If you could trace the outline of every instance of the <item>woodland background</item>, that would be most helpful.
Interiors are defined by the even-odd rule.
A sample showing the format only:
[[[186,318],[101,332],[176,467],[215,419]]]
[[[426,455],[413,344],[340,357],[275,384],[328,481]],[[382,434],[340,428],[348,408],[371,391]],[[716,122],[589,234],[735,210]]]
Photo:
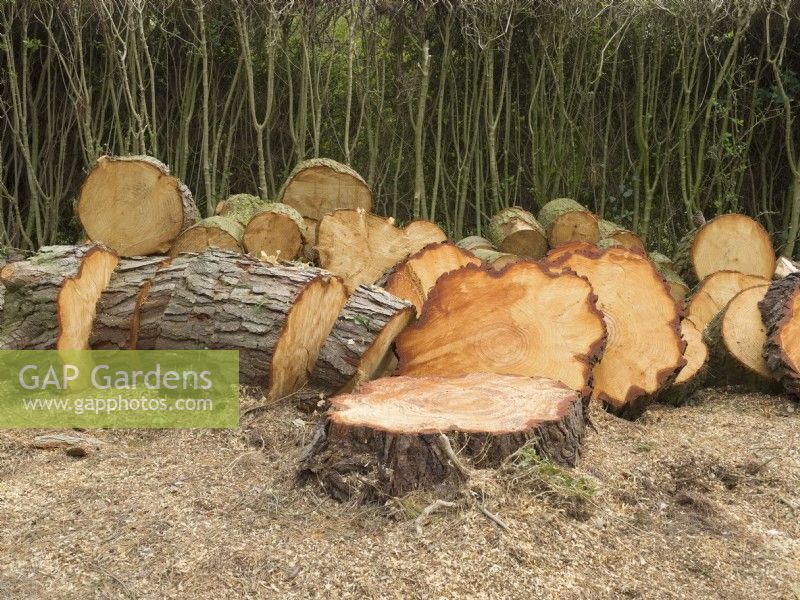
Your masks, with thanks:
[[[292,167],[301,159],[323,155],[351,164],[373,186],[378,212],[406,221],[417,216],[438,222],[454,238],[481,231],[489,216],[501,207],[517,204],[534,211],[554,197],[569,196],[647,238],[649,247],[669,252],[699,213],[745,212],[761,220],[785,255],[800,253],[800,2],[785,0],[466,0],[462,1],[112,0],[0,0],[0,244],[26,248],[78,238],[71,206],[87,168],[102,154],[150,154],[163,160],[190,187],[205,214],[230,193],[251,192],[271,199]]]

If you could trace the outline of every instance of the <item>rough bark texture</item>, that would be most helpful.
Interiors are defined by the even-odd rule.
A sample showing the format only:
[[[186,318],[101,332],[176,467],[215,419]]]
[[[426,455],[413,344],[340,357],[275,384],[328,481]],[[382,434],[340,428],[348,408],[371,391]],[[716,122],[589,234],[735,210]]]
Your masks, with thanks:
[[[569,198],[559,198],[549,202],[543,206],[538,215],[539,222],[546,232],[549,244],[553,248],[572,242],[585,242],[596,244],[600,241],[600,231],[597,217],[582,205]]]
[[[199,255],[195,254],[182,254],[159,267],[153,277],[148,290],[147,296],[143,301],[139,311],[139,326],[136,344],[136,349],[153,350],[160,332],[163,314],[183,276],[184,270]]]
[[[762,352],[768,367],[788,393],[796,400],[800,400],[800,273],[796,272],[772,283],[759,307],[766,328],[767,338]]]
[[[496,250],[496,249],[490,240],[479,236],[468,236],[457,242],[457,246],[465,250],[472,252],[477,249]]]
[[[216,215],[226,217],[235,220],[245,227],[252,217],[257,213],[264,209],[268,203],[264,201],[259,197],[248,194],[235,194],[218,204],[215,213]]]
[[[209,248],[238,252],[242,252],[242,241],[244,229],[238,221],[224,216],[213,216],[202,220],[182,232],[170,249],[169,256],[176,256],[181,253],[195,253],[202,252]]]
[[[153,257],[134,257],[121,260],[108,285],[103,292],[97,305],[96,316],[93,324],[89,342],[92,349],[136,349],[138,338],[141,306],[147,298],[152,281],[158,269],[169,264],[169,259],[162,256]]]
[[[27,260],[7,264],[0,273],[6,291],[2,325],[0,329],[0,348],[15,350],[44,349],[88,349],[89,332],[98,300],[109,281],[118,261],[117,256],[105,247],[98,245],[52,246],[42,248],[39,253]]]
[[[660,271],[663,269],[667,269],[672,271],[678,273],[678,271],[675,265],[673,260],[667,256],[661,253],[657,252],[649,252],[648,257],[657,267]]]
[[[611,221],[605,220],[599,220],[599,227],[601,239],[598,245],[602,246],[606,245],[610,247],[614,245],[623,247],[632,250],[645,251],[645,245],[641,238],[636,234]]]
[[[458,377],[397,377],[377,380],[364,385],[358,393],[333,398],[331,411],[302,457],[299,474],[302,480],[316,480],[330,495],[341,501],[360,501],[383,500],[390,496],[399,496],[414,490],[463,485],[463,476],[453,464],[442,442],[442,435],[446,435],[451,447],[459,451],[459,459],[480,467],[495,467],[525,444],[529,444],[542,456],[562,465],[571,466],[577,462],[585,424],[580,395],[553,380],[480,373]]]
[[[485,263],[489,265],[496,270],[501,270],[507,266],[523,260],[523,258],[513,254],[499,252],[482,248],[479,248],[472,251],[475,256],[479,258]]]
[[[254,213],[246,225],[242,240],[245,250],[251,255],[257,258],[268,257],[273,257],[280,260],[293,260],[302,255],[304,248],[304,241],[307,235],[306,224],[302,216],[294,209],[282,203],[271,203],[264,206],[258,212]]]
[[[678,406],[685,404],[698,389],[705,383],[708,371],[707,366],[709,353],[700,330],[689,319],[684,319],[681,323],[681,333],[687,345],[684,354],[686,364],[679,372],[674,382],[658,399],[661,402]]]
[[[693,293],[686,308],[686,316],[693,321],[702,332],[720,310],[724,309],[732,298],[744,289],[760,285],[769,285],[769,280],[758,276],[748,275],[734,271],[718,271],[705,278]]]
[[[85,179],[76,203],[76,215],[87,235],[94,242],[102,243],[122,256],[150,255],[167,252],[180,233],[200,218],[189,189],[169,173],[168,167],[156,159],[146,156],[102,156]]]
[[[337,393],[348,392],[359,383],[373,378],[383,362],[395,338],[413,317],[413,305],[393,296],[380,288],[372,286],[359,286],[348,300],[336,321],[330,334],[323,345],[305,386],[294,395],[295,404],[306,410],[314,409],[320,402]]]
[[[499,212],[491,218],[487,231],[490,240],[495,247],[502,252],[522,256],[528,258],[539,259],[547,252],[547,238],[543,228],[532,214],[519,207],[510,207]]]

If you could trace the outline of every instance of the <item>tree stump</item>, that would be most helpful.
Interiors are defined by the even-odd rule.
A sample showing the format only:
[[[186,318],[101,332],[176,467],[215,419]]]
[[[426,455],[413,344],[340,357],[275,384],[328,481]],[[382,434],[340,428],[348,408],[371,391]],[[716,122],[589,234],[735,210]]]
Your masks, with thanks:
[[[540,455],[562,465],[573,466],[577,459],[584,430],[583,408],[579,394],[558,382],[546,379],[479,373],[458,377],[395,377],[376,380],[363,385],[357,393],[332,398],[330,412],[301,460],[299,474],[302,480],[315,480],[332,496],[341,501],[357,500],[362,502],[402,495],[414,490],[461,484],[461,474],[447,449],[459,448],[459,456],[478,467],[495,467],[525,444],[531,444]]]
[[[242,244],[244,229],[238,221],[222,216],[213,216],[202,220],[183,231],[172,246],[169,253],[173,257],[181,253],[199,253],[211,248],[241,253],[243,251]]]
[[[488,228],[488,236],[494,246],[503,253],[512,254],[528,258],[537,259],[541,258],[547,252],[547,239],[543,228],[532,214],[519,207],[510,207],[499,212],[491,218]]]
[[[770,370],[782,385],[785,390],[797,400],[800,400],[800,272],[794,272],[772,283],[763,299],[758,305],[766,328],[767,336],[763,351],[763,355]]]
[[[542,207],[538,216],[539,222],[544,229],[551,248],[556,248],[564,244],[575,242],[587,242],[596,245],[600,239],[600,232],[598,218],[593,213],[577,202],[568,198],[559,198],[549,202]]]
[[[307,234],[305,221],[296,210],[284,204],[278,203],[270,203],[254,214],[246,225],[243,236],[243,244],[246,251],[251,255],[257,258],[265,256],[288,261],[295,260],[303,254],[304,246],[304,240]]]
[[[659,397],[659,401],[677,406],[683,405],[692,395],[696,391],[705,383],[707,375],[707,365],[709,353],[708,348],[703,340],[702,331],[698,329],[691,320],[685,319],[681,321],[681,333],[686,345],[684,356],[686,364],[679,372],[672,385]]]
[[[692,295],[686,308],[686,316],[693,321],[699,330],[703,331],[713,319],[728,303],[734,296],[745,289],[759,285],[768,285],[770,280],[757,276],[749,275],[734,271],[718,271],[706,277]]]

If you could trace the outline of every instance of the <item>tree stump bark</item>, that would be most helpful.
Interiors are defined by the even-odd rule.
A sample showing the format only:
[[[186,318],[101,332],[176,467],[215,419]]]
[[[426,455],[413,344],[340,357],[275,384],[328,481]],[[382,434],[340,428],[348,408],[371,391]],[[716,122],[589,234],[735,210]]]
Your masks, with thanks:
[[[198,255],[194,254],[182,254],[160,265],[152,278],[146,297],[143,301],[139,310],[139,325],[135,348],[143,350],[153,350],[160,332],[163,314],[173,295],[176,287],[181,280],[185,269]]]
[[[593,213],[577,202],[568,198],[559,198],[549,202],[542,207],[537,218],[545,231],[551,248],[556,248],[564,244],[575,242],[587,242],[596,245],[600,239],[600,232],[598,218]]]
[[[770,281],[762,277],[750,275],[734,271],[718,271],[710,275],[703,280],[692,295],[686,307],[686,316],[693,321],[700,331],[704,330],[717,314],[726,306],[731,299],[744,289],[760,285],[768,285]]]
[[[763,351],[763,355],[770,370],[789,394],[796,400],[800,400],[800,273],[794,272],[772,283],[763,299],[758,305],[766,328],[767,336]]]
[[[295,260],[303,254],[305,238],[307,234],[305,221],[296,210],[284,204],[278,203],[273,203],[266,205],[253,215],[246,225],[243,237],[243,244],[246,251],[251,255],[257,258],[264,256],[288,261]]]
[[[458,241],[456,245],[460,248],[472,252],[478,249],[497,250],[490,240],[479,236],[469,236]]]
[[[225,200],[218,203],[215,213],[218,216],[222,216],[236,221],[245,227],[252,217],[263,209],[269,203],[256,196],[248,194],[235,194]]]
[[[368,382],[356,393],[333,398],[330,412],[318,431],[318,435],[302,457],[299,474],[302,480],[314,480],[339,501],[372,501],[405,494],[416,489],[432,489],[444,485],[462,485],[461,474],[448,452],[447,447],[460,449],[459,456],[478,467],[495,467],[524,445],[529,444],[542,456],[562,465],[573,466],[579,454],[585,423],[580,395],[559,382],[546,379],[479,373],[457,377],[392,377]]]
[[[488,228],[488,235],[494,247],[504,253],[535,259],[541,258],[547,252],[547,240],[545,231],[533,215],[519,207],[510,207],[499,212],[491,218]]]
[[[27,260],[7,264],[0,273],[0,277],[6,289],[2,326],[0,330],[0,348],[12,350],[56,349],[88,349],[88,342],[98,300],[110,279],[119,259],[113,252],[100,245],[52,246],[42,248],[39,253]]]
[[[708,371],[707,366],[709,354],[708,348],[703,340],[702,331],[698,329],[691,320],[685,319],[681,323],[681,333],[686,345],[684,353],[686,364],[679,372],[672,385],[658,398],[661,402],[677,406],[685,404],[690,397],[705,383]]]
[[[600,240],[598,245],[602,247],[620,246],[630,250],[637,250],[642,252],[646,252],[645,245],[641,237],[634,233],[611,221],[604,220],[599,221]]]
[[[213,216],[202,220],[183,231],[171,247],[169,254],[174,257],[181,253],[199,253],[211,248],[241,253],[243,251],[242,240],[244,233],[244,229],[238,221],[222,216]]]

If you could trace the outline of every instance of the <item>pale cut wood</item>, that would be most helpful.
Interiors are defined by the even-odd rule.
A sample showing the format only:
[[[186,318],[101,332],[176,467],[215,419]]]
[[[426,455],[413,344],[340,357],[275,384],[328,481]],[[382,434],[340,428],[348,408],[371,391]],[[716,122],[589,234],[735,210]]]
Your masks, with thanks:
[[[587,242],[596,245],[600,239],[599,221],[596,215],[574,200],[569,198],[557,198],[544,205],[539,212],[538,220],[545,231],[551,248],[556,248],[564,244],[575,242]]]
[[[769,280],[758,276],[748,275],[734,271],[718,271],[705,278],[690,298],[686,310],[686,316],[693,321],[700,331],[704,330],[713,319],[728,303],[734,296],[743,290],[753,286],[769,284]]]
[[[174,257],[181,253],[199,253],[211,248],[236,252],[242,252],[242,241],[244,229],[238,221],[222,216],[213,216],[202,220],[182,232],[170,249],[169,255]]]
[[[503,253],[512,254],[528,258],[537,259],[541,258],[547,252],[547,238],[543,228],[532,214],[519,207],[511,207],[502,210],[491,218],[487,231],[489,238],[494,246]]]
[[[767,334],[763,350],[763,356],[771,373],[779,380],[785,390],[796,400],[800,400],[800,272],[793,272],[771,284],[764,298],[758,305]]]
[[[264,256],[287,261],[295,260],[303,254],[304,240],[307,234],[305,221],[296,210],[284,204],[278,203],[270,203],[254,214],[246,225],[242,239],[245,250],[251,255],[257,258]]]
[[[456,245],[461,248],[470,252],[478,249],[495,250],[496,249],[490,240],[479,236],[469,236],[458,241]]]
[[[707,366],[709,354],[708,348],[703,339],[702,331],[697,328],[691,320],[685,319],[681,321],[681,333],[687,347],[684,352],[685,366],[681,368],[673,383],[658,400],[662,402],[678,406],[685,404],[691,397],[705,382],[707,374]]]

